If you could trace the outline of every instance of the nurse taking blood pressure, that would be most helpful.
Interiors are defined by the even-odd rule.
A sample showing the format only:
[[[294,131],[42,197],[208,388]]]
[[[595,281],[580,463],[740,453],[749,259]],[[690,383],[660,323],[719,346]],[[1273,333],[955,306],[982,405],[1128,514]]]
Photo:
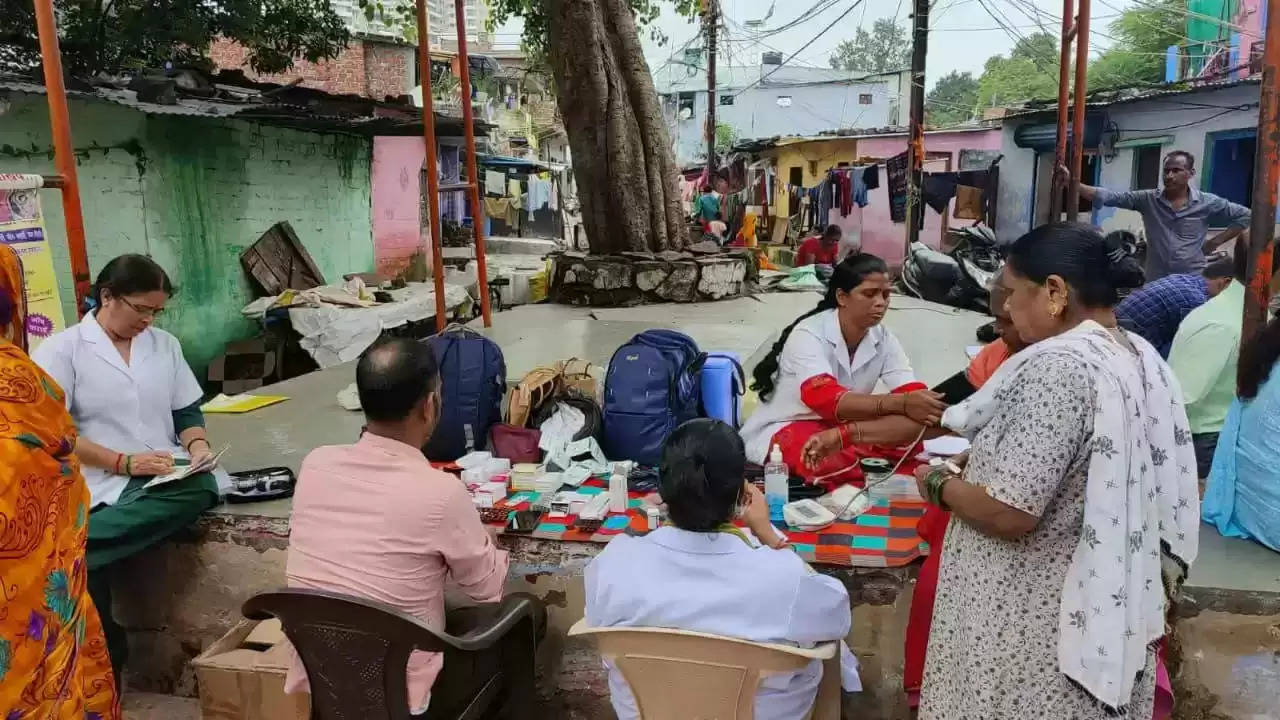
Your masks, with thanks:
[[[124,632],[111,615],[111,576],[114,563],[154,545],[187,526],[218,501],[218,483],[212,473],[201,473],[151,488],[143,488],[152,477],[173,472],[176,457],[198,462],[212,454],[199,407],[203,392],[183,355],[176,337],[152,326],[175,290],[161,266],[143,255],[123,255],[109,262],[99,274],[94,289],[95,308],[76,325],[49,338],[36,349],[32,358],[64,388],[67,406],[80,432],[75,449],[91,494],[87,551],[90,593],[102,619],[112,661],[118,677],[128,655]]]

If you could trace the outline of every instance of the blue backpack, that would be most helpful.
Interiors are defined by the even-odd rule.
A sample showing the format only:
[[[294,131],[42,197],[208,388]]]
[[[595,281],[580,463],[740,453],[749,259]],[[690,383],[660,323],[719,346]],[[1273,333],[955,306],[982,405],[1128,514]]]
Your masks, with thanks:
[[[605,452],[610,459],[628,459],[644,465],[657,466],[660,462],[663,445],[670,434],[681,423],[700,416],[700,370],[706,358],[692,339],[682,333],[670,330],[650,330],[637,335],[615,352],[610,362],[606,376],[603,409]]]
[[[506,389],[506,367],[502,351],[496,343],[474,331],[461,326],[452,326],[425,340],[432,348],[437,361],[442,384],[442,403],[440,419],[432,436],[422,451],[432,461],[454,461],[472,449],[482,448],[487,441],[490,427],[501,421],[501,405]]]

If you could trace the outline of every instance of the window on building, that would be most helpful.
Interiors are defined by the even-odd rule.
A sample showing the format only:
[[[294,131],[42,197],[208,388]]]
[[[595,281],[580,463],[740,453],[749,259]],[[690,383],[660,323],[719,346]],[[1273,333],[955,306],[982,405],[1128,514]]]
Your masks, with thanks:
[[[678,115],[681,119],[691,119],[695,113],[695,101],[696,93],[692,92],[680,92],[678,99],[678,107],[677,111]]]
[[[731,94],[723,94],[719,96],[719,106],[730,106],[734,105],[734,100],[735,96]]]
[[[1162,146],[1157,144],[1141,146],[1134,148],[1133,188],[1138,189],[1154,189],[1159,186],[1163,159]]]
[[[873,101],[872,94],[868,93],[861,93],[859,97],[858,101],[860,105],[871,105]]]
[[[803,186],[803,168],[799,166],[790,167],[788,181],[789,185],[799,187]]]

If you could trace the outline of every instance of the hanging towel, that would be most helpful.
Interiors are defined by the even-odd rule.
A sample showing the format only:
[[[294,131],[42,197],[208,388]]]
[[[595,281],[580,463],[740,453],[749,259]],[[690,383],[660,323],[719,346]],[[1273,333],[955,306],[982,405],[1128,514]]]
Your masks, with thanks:
[[[485,171],[485,194],[493,196],[500,196],[505,195],[505,175],[499,172],[491,171]]]
[[[983,217],[983,191],[979,188],[963,185],[956,185],[956,202],[953,216],[958,219],[976,220]]]

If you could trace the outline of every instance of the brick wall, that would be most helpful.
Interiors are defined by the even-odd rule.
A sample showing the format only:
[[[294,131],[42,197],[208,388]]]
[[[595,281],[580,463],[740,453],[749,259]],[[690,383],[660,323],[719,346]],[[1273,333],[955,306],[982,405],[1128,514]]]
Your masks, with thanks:
[[[185,354],[199,377],[228,341],[250,337],[258,331],[257,324],[242,317],[239,310],[254,297],[238,256],[275,222],[288,220],[328,281],[340,281],[343,273],[373,270],[370,200],[371,139],[353,136],[299,131],[238,121],[179,116],[154,116],[111,103],[73,99],[69,102],[76,148],[105,147],[77,157],[90,270],[94,275],[109,259],[126,252],[148,253],[164,267],[179,288],[158,324],[180,338]],[[51,145],[46,97],[14,93],[0,124],[0,147],[37,148],[39,152],[27,158],[0,154],[0,165],[10,172],[52,173],[52,161],[43,151]],[[74,319],[74,298],[63,216],[56,191],[40,194],[66,318]]]
[[[415,47],[355,38],[335,60],[313,63],[299,59],[289,71],[276,74],[260,74],[250,71],[246,61],[248,53],[244,47],[232,41],[219,38],[210,47],[210,57],[219,68],[243,70],[253,80],[285,84],[301,77],[303,86],[337,94],[354,94],[381,100],[386,97],[408,94],[413,86]]]

